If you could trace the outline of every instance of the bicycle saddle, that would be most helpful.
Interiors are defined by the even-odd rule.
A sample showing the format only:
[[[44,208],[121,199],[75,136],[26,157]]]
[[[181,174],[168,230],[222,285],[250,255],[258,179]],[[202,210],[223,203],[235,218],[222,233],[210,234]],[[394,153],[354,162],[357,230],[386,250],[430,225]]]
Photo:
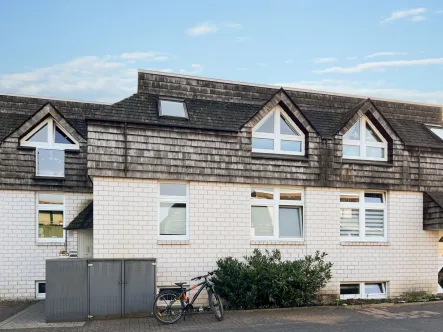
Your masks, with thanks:
[[[176,283],[174,284],[178,286],[181,287],[187,283],[185,282],[178,282],[180,283]]]

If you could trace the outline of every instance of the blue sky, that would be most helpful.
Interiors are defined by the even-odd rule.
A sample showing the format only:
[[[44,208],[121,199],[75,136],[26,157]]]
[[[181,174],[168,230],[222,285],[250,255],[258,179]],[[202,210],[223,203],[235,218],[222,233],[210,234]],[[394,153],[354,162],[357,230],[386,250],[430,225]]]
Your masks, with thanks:
[[[364,1],[313,1],[246,0],[202,1],[117,1],[107,0],[45,1],[1,0],[0,21],[0,93],[7,93],[114,102],[136,92],[137,69],[148,69],[225,79],[297,87],[307,89],[443,104],[443,1]]]

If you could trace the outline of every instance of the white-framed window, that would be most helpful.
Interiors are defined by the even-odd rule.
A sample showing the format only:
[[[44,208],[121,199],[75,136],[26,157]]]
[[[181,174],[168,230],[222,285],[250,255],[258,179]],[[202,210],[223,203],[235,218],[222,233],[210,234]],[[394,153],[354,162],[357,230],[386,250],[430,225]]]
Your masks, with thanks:
[[[262,119],[257,123],[252,132],[252,152],[281,154],[300,155],[305,155],[305,135],[280,106],[278,105]]]
[[[372,299],[381,298],[387,298],[387,282],[345,282],[340,284],[340,299],[356,299],[358,298],[363,299],[368,298]]]
[[[302,189],[251,187],[251,238],[255,240],[270,240],[293,241],[303,241],[303,193]]]
[[[36,176],[59,177],[64,177],[65,169],[65,150],[79,150],[79,145],[71,135],[64,130],[62,128],[53,118],[49,117],[38,125],[20,140],[20,145],[26,147],[34,147],[36,150]]]
[[[188,116],[185,102],[183,100],[165,99],[159,99],[159,116],[175,117],[180,118],[188,118]]]
[[[45,281],[36,281],[35,285],[36,295],[36,299],[45,299],[46,293],[46,285]]]
[[[443,140],[443,127],[439,125],[426,125],[429,130],[431,131],[441,139]]]
[[[387,212],[386,193],[374,191],[351,191],[341,191],[340,198],[340,236],[342,241],[387,241]]]
[[[37,242],[64,242],[65,238],[64,225],[64,213],[65,203],[63,194],[45,193],[37,193],[37,219]]]
[[[386,140],[366,116],[363,116],[353,125],[343,137],[343,158],[350,159],[372,160],[381,161],[387,161],[388,145]]]
[[[184,183],[160,183],[159,186],[159,234],[159,239],[172,240],[189,240],[189,194],[188,185]]]

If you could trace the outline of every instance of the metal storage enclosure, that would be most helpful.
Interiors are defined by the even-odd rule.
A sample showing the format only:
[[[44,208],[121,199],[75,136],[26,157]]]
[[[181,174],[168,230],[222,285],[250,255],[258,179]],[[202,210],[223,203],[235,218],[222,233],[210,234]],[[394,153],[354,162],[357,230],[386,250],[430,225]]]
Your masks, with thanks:
[[[142,315],[150,315],[156,290],[156,259],[151,259],[70,259],[52,259],[46,261],[46,322],[85,320],[89,318],[117,318],[125,316]]]

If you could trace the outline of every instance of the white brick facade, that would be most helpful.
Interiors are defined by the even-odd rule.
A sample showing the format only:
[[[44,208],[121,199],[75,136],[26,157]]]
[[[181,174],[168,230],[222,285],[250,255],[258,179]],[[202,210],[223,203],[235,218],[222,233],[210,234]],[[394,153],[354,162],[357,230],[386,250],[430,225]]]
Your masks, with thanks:
[[[332,279],[323,292],[338,294],[340,282],[389,281],[388,296],[395,296],[411,291],[436,292],[437,286],[438,232],[423,231],[422,203],[422,192],[388,191],[388,241],[384,243],[349,243],[340,241],[340,190],[327,188],[305,188],[304,220],[305,240],[301,243],[250,241],[250,185],[193,182],[189,183],[190,241],[159,241],[157,236],[158,228],[158,181],[95,177],[94,182],[94,258],[157,258],[157,286],[169,286],[178,281],[189,281],[193,277],[214,269],[217,258],[229,256],[241,257],[251,252],[255,248],[266,249],[279,248],[284,258],[295,258],[314,253],[317,249],[329,253],[328,259],[334,263]]]
[[[35,299],[35,281],[45,280],[45,259],[58,257],[60,250],[64,248],[64,243],[36,243],[36,192],[30,191],[17,191],[5,190],[0,192],[0,243],[0,299]],[[64,221],[66,226],[92,199],[92,195],[88,194],[65,193],[65,210]],[[76,249],[76,243],[75,232],[68,232],[68,240],[69,248]]]

